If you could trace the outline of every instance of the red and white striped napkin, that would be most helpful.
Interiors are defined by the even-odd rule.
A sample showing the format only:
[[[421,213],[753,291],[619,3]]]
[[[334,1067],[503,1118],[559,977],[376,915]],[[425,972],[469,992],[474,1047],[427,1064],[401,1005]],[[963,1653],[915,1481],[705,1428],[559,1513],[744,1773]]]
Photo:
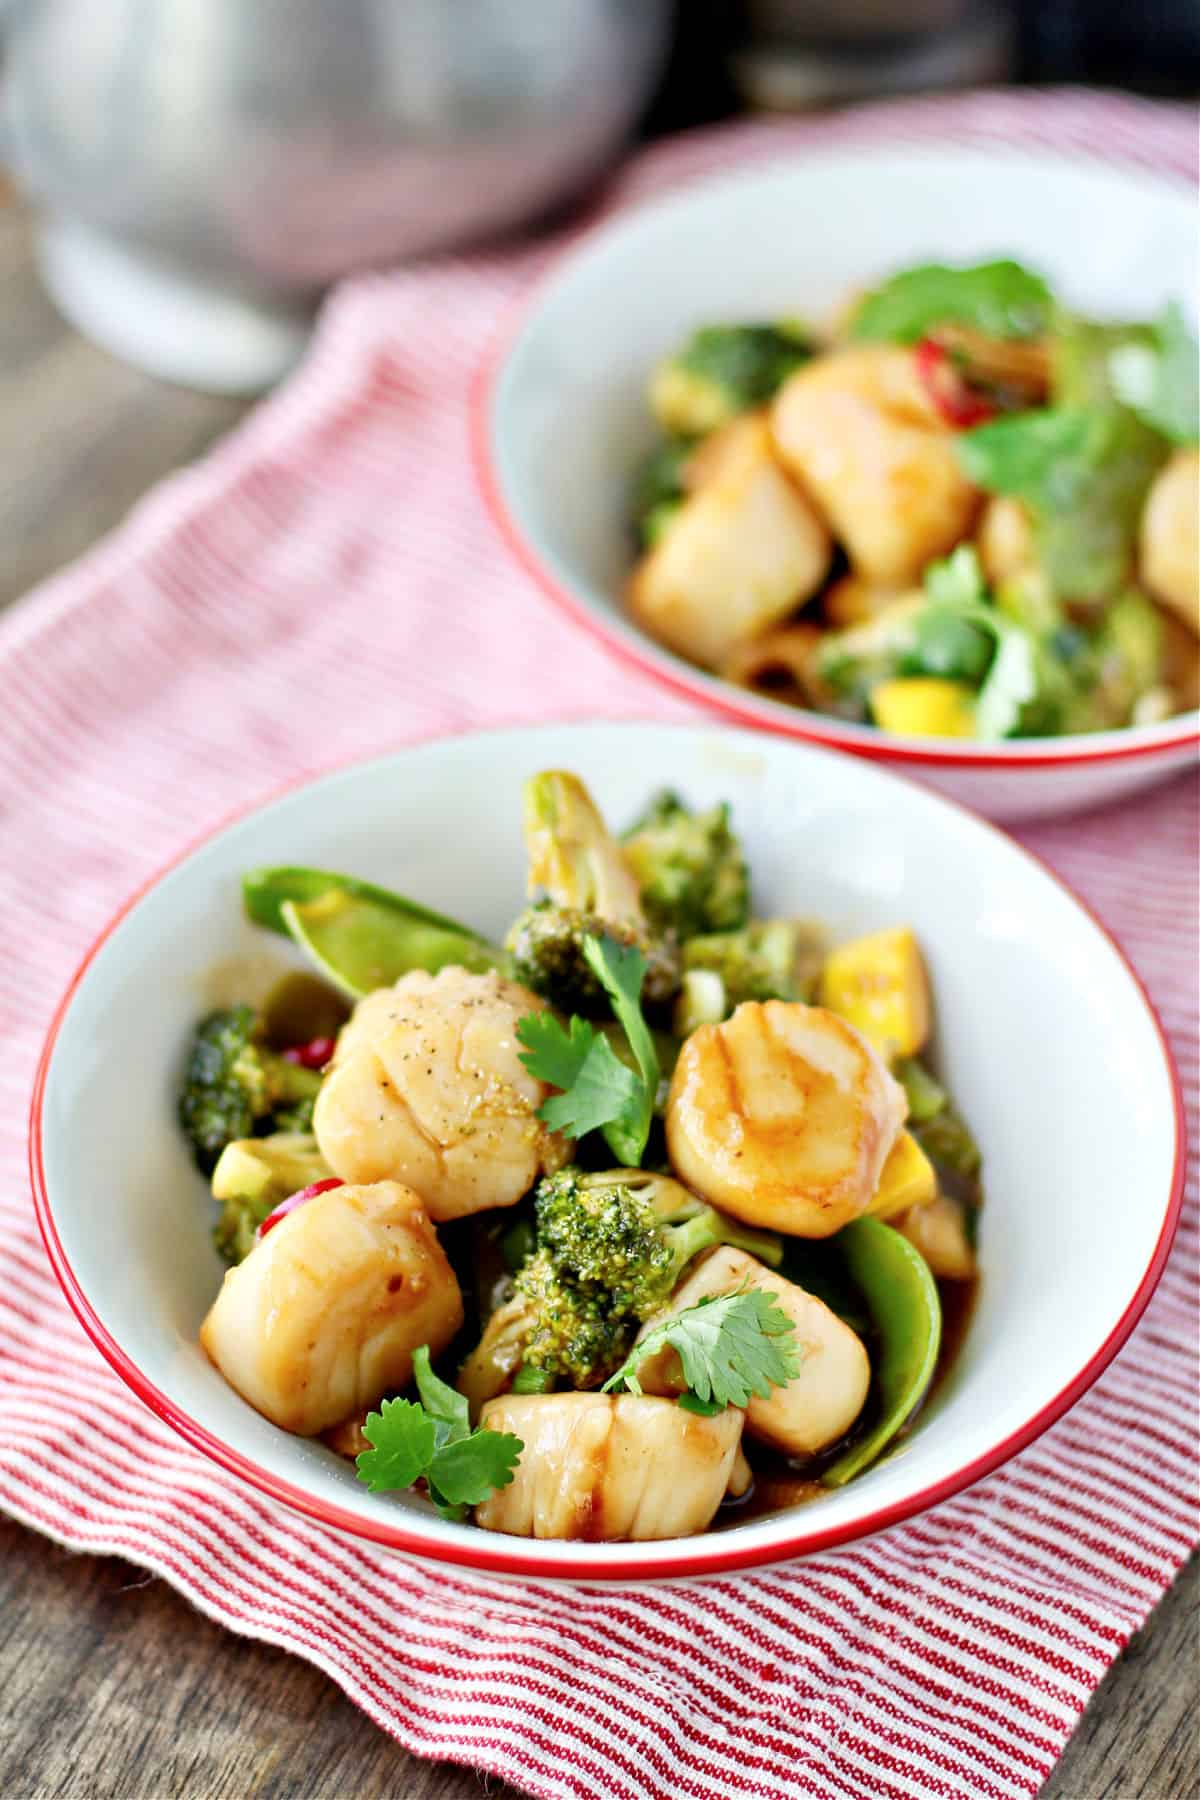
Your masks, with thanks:
[[[550,716],[696,717],[696,709],[612,660],[544,603],[490,527],[468,465],[466,388],[500,313],[545,261],[546,246],[352,281],[333,297],[305,368],[205,463],[162,484],[117,535],[0,624],[0,789],[4,820],[0,902],[8,951],[0,981],[0,1504],[73,1548],[117,1552],[159,1573],[229,1628],[285,1646],[323,1667],[373,1720],[415,1750],[492,1769],[536,1795],[560,1797],[1005,1797],[1035,1793],[1109,1662],[1157,1601],[1196,1539],[1195,1188],[1159,1292],[1126,1349],[1090,1394],[1028,1451],[968,1493],[865,1544],[765,1572],[689,1586],[623,1591],[508,1585],[409,1563],[278,1512],[189,1449],[130,1395],[84,1339],[56,1288],[37,1237],[25,1172],[25,1117],[35,1058],[53,1006],[80,955],[121,899],[199,830],[289,776],[430,734]],[[718,166],[832,139],[907,137],[1041,143],[1191,171],[1196,147],[1189,117],[1130,99],[996,94],[875,109],[822,122],[745,126],[683,139],[642,156],[608,197],[613,207]],[[1171,1034],[1196,1129],[1196,791],[1187,778],[1123,809],[1021,834],[1088,897],[1140,967]]]

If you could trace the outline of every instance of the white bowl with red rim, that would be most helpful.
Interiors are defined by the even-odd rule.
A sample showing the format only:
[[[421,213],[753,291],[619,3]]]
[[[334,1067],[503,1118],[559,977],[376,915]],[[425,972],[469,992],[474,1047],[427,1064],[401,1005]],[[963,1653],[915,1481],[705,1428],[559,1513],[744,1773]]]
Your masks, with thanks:
[[[1194,762],[1200,731],[1197,712],[1119,731],[988,744],[898,736],[798,709],[707,674],[658,643],[631,619],[622,600],[634,554],[629,523],[630,474],[654,437],[644,395],[648,371],[699,323],[779,316],[826,317],[844,294],[898,267],[930,258],[958,262],[1012,254],[1042,271],[1065,302],[1101,317],[1151,317],[1173,296],[1191,308],[1196,290],[1194,195],[1180,179],[1045,152],[902,145],[814,152],[690,187],[599,226],[566,253],[494,346],[473,387],[473,440],[480,483],[510,545],[550,596],[614,652],[731,719],[895,765],[997,819],[1016,820],[1065,813],[1129,795]]]
[[[1160,1027],[1136,976],[1104,930],[1052,874],[1000,832],[941,798],[870,764],[764,734],[693,727],[609,725],[544,727],[437,741],[306,784],[211,835],[126,906],[93,946],[55,1017],[38,1072],[29,1140],[36,1209],[55,1272],[84,1327],[129,1387],[198,1449],[263,1494],[352,1536],[401,1551],[498,1574],[591,1581],[675,1578],[763,1564],[856,1539],[921,1511],[984,1476],[1053,1423],[1106,1367],[1145,1307],[1166,1257],[1183,1193],[1183,1143],[1178,1084]],[[799,1508],[685,1539],[635,1544],[532,1542],[441,1521],[419,1495],[372,1496],[332,1451],[277,1430],[229,1389],[201,1352],[196,1334],[224,1273],[209,1238],[214,1209],[175,1124],[174,1100],[184,1048],[198,1013],[214,1003],[258,995],[289,961],[290,948],[242,919],[238,878],[250,865],[298,861],[359,873],[499,935],[522,902],[521,781],[547,765],[577,769],[614,822],[633,816],[651,782],[672,784],[698,805],[729,798],[752,864],[758,910],[818,916],[840,937],[905,920],[916,928],[929,962],[937,1010],[937,1059],[984,1148],[987,1197],[981,1229],[982,1279],[974,1319],[950,1374],[895,1452],[847,1486]]]

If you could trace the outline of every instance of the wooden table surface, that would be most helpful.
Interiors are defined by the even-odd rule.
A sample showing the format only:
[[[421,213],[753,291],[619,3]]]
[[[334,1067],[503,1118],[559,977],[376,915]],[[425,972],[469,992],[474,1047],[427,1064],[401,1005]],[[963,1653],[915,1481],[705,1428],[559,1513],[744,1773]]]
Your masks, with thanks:
[[[324,1675],[296,1657],[231,1636],[191,1609],[169,1586],[114,1558],[77,1557],[0,1517],[0,1797],[11,1800],[242,1800],[251,1795],[267,1800],[479,1800],[505,1800],[514,1790],[464,1769],[413,1759],[363,1717]],[[242,415],[243,404],[171,388],[124,367],[86,343],[59,319],[37,283],[27,218],[0,190],[0,606],[12,601],[115,524],[154,480],[198,455]],[[1200,1793],[1200,1751],[1195,1720],[1197,1565],[1195,1561],[1108,1675],[1043,1793],[1042,1800],[1194,1800]]]

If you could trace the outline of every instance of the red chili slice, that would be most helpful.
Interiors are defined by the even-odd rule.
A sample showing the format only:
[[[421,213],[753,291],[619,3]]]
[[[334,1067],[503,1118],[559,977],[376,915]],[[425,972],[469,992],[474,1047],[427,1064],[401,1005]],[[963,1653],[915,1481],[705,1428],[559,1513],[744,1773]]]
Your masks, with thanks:
[[[281,1220],[316,1196],[345,1184],[340,1178],[327,1178],[311,1184],[285,1198],[263,1220],[256,1232],[256,1241],[260,1241]]]
[[[919,377],[942,418],[949,424],[959,429],[966,429],[996,417],[998,409],[990,400],[969,385],[948,348],[935,338],[927,337],[920,340],[914,348],[914,356]]]
[[[335,1047],[335,1040],[328,1036],[317,1036],[305,1043],[289,1047],[282,1052],[285,1061],[310,1069],[322,1069],[332,1058]]]

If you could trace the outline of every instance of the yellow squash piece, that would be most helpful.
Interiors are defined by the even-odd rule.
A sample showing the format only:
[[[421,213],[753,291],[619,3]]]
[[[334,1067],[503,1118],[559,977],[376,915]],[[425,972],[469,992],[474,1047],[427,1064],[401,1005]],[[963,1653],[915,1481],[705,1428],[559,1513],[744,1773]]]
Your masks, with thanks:
[[[890,1061],[919,1054],[929,1036],[931,1012],[928,982],[923,957],[912,930],[899,926],[857,939],[834,950],[825,962],[820,984],[819,1003],[851,1024]]]
[[[959,738],[972,738],[975,733],[974,692],[963,684],[939,677],[905,677],[886,681],[876,686],[871,692],[871,708],[877,725],[891,734]]]
[[[899,1136],[884,1164],[876,1193],[867,1209],[867,1214],[887,1220],[899,1214],[933,1201],[937,1195],[937,1178],[932,1164],[914,1137],[905,1130]]]

